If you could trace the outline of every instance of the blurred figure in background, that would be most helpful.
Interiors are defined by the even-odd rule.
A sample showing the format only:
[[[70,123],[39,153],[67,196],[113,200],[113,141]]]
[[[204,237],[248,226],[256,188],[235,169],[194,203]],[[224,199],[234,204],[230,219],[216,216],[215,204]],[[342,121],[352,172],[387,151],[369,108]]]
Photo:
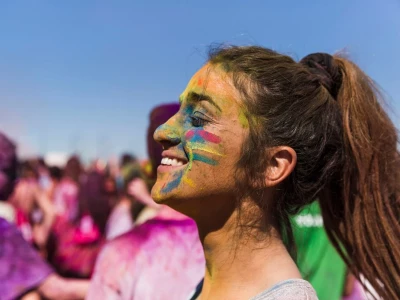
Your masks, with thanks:
[[[350,295],[354,289],[354,278],[349,277],[348,281],[346,280],[347,276],[347,268],[345,263],[331,243],[323,226],[323,220],[318,202],[317,200],[300,211],[297,215],[292,218],[293,233],[297,249],[297,258],[296,262],[303,278],[311,283],[316,291],[319,300],[340,300],[343,296]]]
[[[91,300],[106,299],[188,299],[190,295],[204,274],[205,262],[201,244],[198,236],[197,227],[193,220],[165,206],[155,204],[150,195],[148,186],[144,180],[136,178],[129,185],[128,190],[130,195],[154,212],[155,216],[123,235],[109,242],[102,250],[98,258],[87,299]],[[151,165],[150,179],[154,182],[157,167],[161,162],[162,147],[155,143],[152,136],[156,128],[167,120],[179,110],[179,104],[165,104],[153,109],[150,116],[150,125],[148,131],[148,146]],[[141,217],[142,211],[137,217]]]
[[[19,179],[14,191],[9,199],[10,203],[14,206],[16,214],[16,224],[20,230],[25,240],[31,243],[38,248],[44,257],[46,257],[46,245],[55,217],[55,213],[53,205],[42,188],[39,182],[39,174],[37,168],[37,164],[33,161],[24,161],[19,168]]]
[[[91,171],[82,181],[80,188],[78,197],[79,201],[77,215],[73,222],[60,218],[54,227],[55,243],[56,244],[54,256],[52,260],[59,272],[65,276],[83,278],[90,278],[100,248],[104,241],[107,221],[111,212],[113,202],[115,204],[116,192],[107,191],[107,177],[95,171]]]
[[[318,300],[338,300],[342,299],[351,300],[360,300],[367,299],[364,291],[361,285],[349,271],[345,263],[337,251],[331,243],[323,226],[323,220],[320,207],[317,200],[301,210],[296,216],[292,217],[292,221],[293,233],[297,249],[297,257],[296,262],[303,278],[311,283],[317,293]]]
[[[35,166],[38,176],[39,185],[40,185],[43,190],[48,190],[50,186],[51,182],[51,179],[49,169],[44,160],[42,157],[40,157],[35,160]]]
[[[62,169],[56,166],[49,167],[49,169],[50,183],[46,191],[47,194],[50,199],[54,199],[55,190],[56,190],[58,186],[61,181],[62,177],[62,173],[63,173]]]
[[[57,215],[61,216],[72,222],[72,221],[76,219],[78,212],[78,195],[79,185],[82,173],[82,167],[79,159],[77,156],[73,156],[68,160],[64,169],[63,176],[60,182],[57,186],[54,191],[54,204],[56,209]]]
[[[139,164],[136,160],[132,160],[127,164],[120,164],[123,169],[122,183],[123,187],[118,198],[118,201],[113,209],[111,214],[107,223],[106,234],[106,239],[112,239],[127,232],[133,228],[135,216],[133,214],[133,204],[135,200],[129,193],[129,189],[131,182],[137,178],[142,178],[142,173],[141,173]]]
[[[16,212],[13,206],[7,201],[11,195],[13,193],[17,178],[17,171],[18,165],[15,146],[4,134],[0,132],[0,217],[12,223],[16,223]]]
[[[43,297],[47,299],[84,299],[88,286],[88,281],[72,280],[65,279],[57,275],[53,270],[36,251],[31,245],[26,242],[19,231],[12,223],[16,220],[15,216],[15,212],[12,206],[3,201],[7,199],[12,195],[17,177],[17,160],[15,146],[4,134],[0,133],[0,201],[0,234],[0,291],[2,300],[23,299],[39,299]]]
[[[133,163],[137,163],[137,161],[136,157],[132,154],[128,153],[125,153],[121,155],[120,163],[120,167],[122,171],[126,166],[128,166]]]
[[[112,209],[113,203],[116,203],[117,193],[113,179],[104,174],[99,173],[95,171],[91,171],[86,177],[81,186],[79,197],[79,211],[78,218],[81,223],[83,219],[90,219],[93,224],[93,226],[99,234],[104,235],[106,228],[106,224]]]

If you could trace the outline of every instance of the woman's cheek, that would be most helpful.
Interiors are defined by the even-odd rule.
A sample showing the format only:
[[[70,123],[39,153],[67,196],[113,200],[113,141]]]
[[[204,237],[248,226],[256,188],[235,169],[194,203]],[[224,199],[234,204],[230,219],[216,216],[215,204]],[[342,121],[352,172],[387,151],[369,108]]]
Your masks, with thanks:
[[[210,165],[214,166],[218,165],[219,158],[223,156],[223,150],[221,146],[221,138],[217,135],[205,130],[201,128],[202,129],[192,129],[186,132],[185,137],[187,141],[189,150],[190,148],[189,159],[192,161],[198,161]]]

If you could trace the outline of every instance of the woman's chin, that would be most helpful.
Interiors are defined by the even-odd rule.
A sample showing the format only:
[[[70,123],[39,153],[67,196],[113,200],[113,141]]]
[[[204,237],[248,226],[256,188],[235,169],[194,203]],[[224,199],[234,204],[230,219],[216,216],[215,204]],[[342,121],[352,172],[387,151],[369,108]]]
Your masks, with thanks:
[[[170,207],[179,211],[180,211],[179,207],[188,202],[187,195],[186,191],[181,189],[182,188],[177,188],[171,191],[165,190],[165,185],[163,184],[158,185],[157,182],[153,187],[151,193],[151,195],[154,201],[158,204],[166,205]]]
[[[159,190],[154,187],[153,187],[151,191],[151,196],[156,203],[158,204],[162,204],[164,201],[165,196],[161,194]]]
[[[167,204],[168,200],[173,196],[173,192],[169,191],[163,191],[163,184],[159,183],[156,182],[151,191],[151,196],[156,203],[159,204]]]

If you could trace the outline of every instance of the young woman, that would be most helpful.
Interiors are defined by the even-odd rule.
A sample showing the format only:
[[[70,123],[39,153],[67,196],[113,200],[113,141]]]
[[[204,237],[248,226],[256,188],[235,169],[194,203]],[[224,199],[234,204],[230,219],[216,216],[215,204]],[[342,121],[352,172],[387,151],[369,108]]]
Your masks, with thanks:
[[[261,47],[232,47],[213,51],[208,62],[192,78],[180,98],[181,110],[156,131],[155,138],[164,148],[162,164],[158,169],[158,178],[151,195],[160,204],[165,204],[193,218],[197,224],[206,259],[206,270],[203,287],[198,299],[316,299],[315,293],[310,285],[302,279],[290,253],[292,248],[283,242],[292,240],[289,217],[314,199],[319,198],[325,227],[334,245],[343,256],[351,272],[359,277],[361,273],[384,299],[396,299],[400,293],[399,157],[396,129],[379,103],[380,99],[371,79],[353,63],[341,57],[320,53],[311,54],[298,63],[289,57]]]

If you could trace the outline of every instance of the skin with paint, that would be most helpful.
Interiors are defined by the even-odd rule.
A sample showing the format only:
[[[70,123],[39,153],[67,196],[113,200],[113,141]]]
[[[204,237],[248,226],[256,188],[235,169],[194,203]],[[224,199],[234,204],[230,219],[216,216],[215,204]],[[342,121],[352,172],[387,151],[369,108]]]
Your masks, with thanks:
[[[242,114],[239,97],[231,84],[223,77],[223,73],[204,67],[194,76],[180,98],[181,106],[180,111],[155,132],[155,139],[163,144],[164,149],[163,156],[164,160],[158,171],[157,181],[152,190],[152,196],[156,202],[168,205],[192,217],[203,212],[192,209],[210,201],[215,209],[219,211],[219,204],[224,206],[231,201],[231,197],[235,187],[234,183],[235,165],[240,156],[240,150],[247,131],[238,116]],[[168,162],[169,158],[177,161]],[[212,199],[218,199],[215,203]]]
[[[254,216],[263,214],[250,198],[237,203],[237,163],[241,156],[241,149],[249,133],[248,123],[241,98],[230,78],[221,68],[205,64],[192,78],[180,98],[181,106],[179,112],[157,130],[154,136],[164,147],[162,164],[158,169],[157,181],[152,190],[152,196],[156,202],[167,205],[193,218],[197,224],[206,259],[206,271],[203,288],[199,299],[250,299],[263,291],[284,280],[301,278],[296,266],[284,246],[274,217],[267,214],[267,218],[254,222]],[[296,155],[292,148],[285,147],[277,147],[270,152],[271,160],[265,178],[267,187],[263,197],[267,200],[273,197],[273,188],[285,179],[293,169],[296,162]],[[239,228],[247,227],[245,235]]]

